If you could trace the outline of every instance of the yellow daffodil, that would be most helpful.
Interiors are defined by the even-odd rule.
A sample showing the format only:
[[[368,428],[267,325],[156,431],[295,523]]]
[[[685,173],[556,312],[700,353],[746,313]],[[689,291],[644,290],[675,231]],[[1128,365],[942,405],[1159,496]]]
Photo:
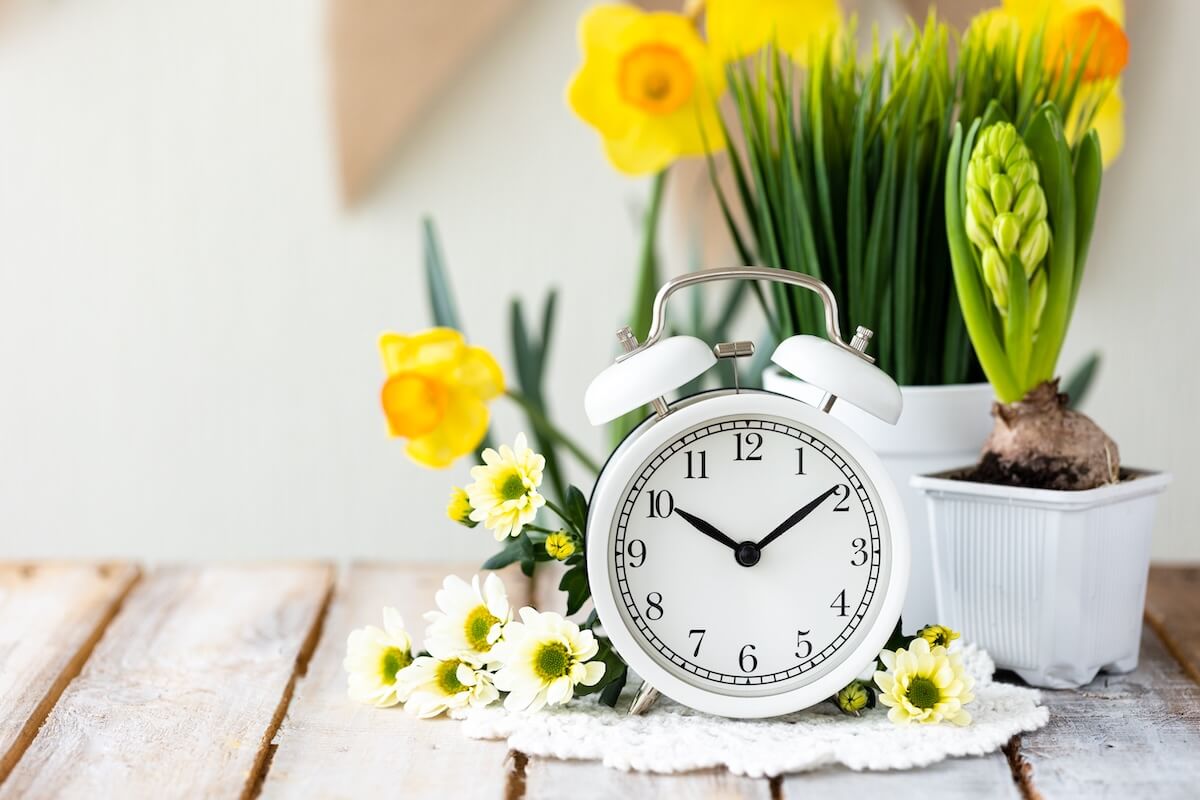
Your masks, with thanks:
[[[881,691],[879,701],[890,708],[888,718],[895,724],[952,722],[957,725],[968,725],[972,717],[963,707],[974,699],[972,691],[974,680],[966,674],[959,655],[950,652],[943,646],[931,646],[926,639],[919,637],[911,642],[907,649],[881,652],[880,659],[888,671],[875,671],[874,680]]]
[[[707,0],[706,5],[706,30],[711,49],[716,57],[722,61],[734,60],[754,53],[768,45],[775,45],[801,67],[808,63],[810,46],[817,37],[841,25],[842,17],[838,0]]]
[[[579,34],[583,62],[569,83],[566,99],[575,113],[600,133],[608,158],[619,171],[632,175],[656,173],[681,156],[701,155],[722,142],[715,101],[724,90],[724,78],[719,62],[713,58],[691,21],[683,15],[664,12],[647,13],[627,4],[603,4],[590,9],[580,21]]]
[[[347,673],[349,697],[357,702],[383,707],[393,706],[407,698],[406,692],[396,676],[413,662],[411,641],[404,629],[403,621],[397,610],[389,607],[383,609],[384,629],[370,626],[352,631],[347,639],[347,651],[343,664]]]
[[[461,456],[473,451],[485,436],[489,422],[488,402],[504,391],[503,375],[495,359],[483,348],[467,345],[457,331],[445,328],[436,328],[415,334],[383,333],[379,345],[387,378],[381,396],[390,435],[407,439],[406,453],[418,464],[443,469]]]
[[[482,453],[484,464],[471,469],[473,481],[466,489],[472,510],[469,519],[482,523],[492,532],[497,541],[518,536],[525,525],[532,523],[539,508],[545,505],[545,499],[537,490],[542,480],[545,458],[528,447],[524,433],[517,435],[513,448],[503,444],[499,451],[489,448]]]
[[[570,535],[564,531],[559,531],[549,535],[545,542],[545,548],[548,555],[557,560],[561,561],[565,560],[575,553],[576,549],[575,543]]]
[[[526,606],[520,610],[521,621],[507,625],[504,639],[495,649],[495,656],[504,665],[495,675],[495,684],[498,689],[509,692],[504,706],[511,711],[536,711],[548,704],[557,705],[567,703],[573,697],[575,685],[595,685],[605,673],[605,663],[592,660],[600,649],[591,630],[581,630],[576,624],[553,612],[540,613]]]
[[[1123,107],[1119,77],[1129,60],[1129,42],[1124,30],[1125,12],[1123,0],[1003,0],[1002,12],[1018,22],[1024,32],[1032,31],[1040,24],[1045,23],[1045,48],[1047,64],[1051,69],[1061,69],[1064,65],[1073,70],[1083,66],[1079,103],[1089,103],[1089,95],[1098,99],[1100,94],[1107,93],[1092,123],[1100,137],[1102,159],[1106,167],[1118,157],[1124,142]],[[1080,133],[1075,120],[1068,120],[1068,134],[1074,141]]]
[[[475,527],[478,523],[470,518],[472,508],[466,490],[460,487],[453,487],[446,511],[447,517],[451,520],[469,528]]]

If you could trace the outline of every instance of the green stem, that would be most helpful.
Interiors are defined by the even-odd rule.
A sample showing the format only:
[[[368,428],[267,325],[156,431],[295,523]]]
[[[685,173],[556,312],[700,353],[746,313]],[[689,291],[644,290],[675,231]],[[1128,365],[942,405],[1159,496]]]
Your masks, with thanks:
[[[570,518],[564,510],[548,498],[544,498],[547,507],[560,517],[564,524],[570,528],[572,533],[582,538],[584,533],[576,528],[571,522]]]
[[[637,281],[633,307],[631,311],[631,328],[641,342],[648,334],[651,322],[653,299],[658,290],[657,235],[668,168],[656,174],[652,181],[650,200],[644,216],[642,245],[639,258]]]
[[[505,394],[514,402],[530,417],[531,421],[538,426],[553,440],[567,449],[584,467],[597,474],[600,472],[600,466],[575,442],[552,423],[525,397],[519,393],[509,390]]]

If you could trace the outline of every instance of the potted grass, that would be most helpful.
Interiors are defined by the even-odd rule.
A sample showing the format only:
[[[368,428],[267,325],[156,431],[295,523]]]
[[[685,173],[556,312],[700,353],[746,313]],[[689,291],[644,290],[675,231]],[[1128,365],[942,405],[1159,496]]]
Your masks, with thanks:
[[[991,106],[1015,118],[1033,98],[1054,98],[1067,113],[1078,114],[1095,99],[1021,46],[1021,20],[993,11],[976,18],[961,38],[931,14],[925,24],[859,55],[853,25],[816,38],[803,71],[777,49],[727,68],[733,110],[722,117],[732,188],[722,187],[719,162],[710,156],[710,173],[734,244],[743,261],[809,273],[827,282],[842,302],[840,325],[846,331],[865,324],[876,332],[871,352],[902,388],[905,410],[896,426],[888,426],[844,403],[832,412],[857,430],[883,459],[898,486],[907,487],[912,476],[956,467],[976,456],[990,429],[986,411],[994,395],[973,349],[954,288],[951,249],[945,231],[944,175],[955,122],[976,120]],[[913,489],[904,493],[913,542],[913,574],[904,611],[906,629],[914,629],[936,618],[931,545],[923,498]],[[778,337],[821,330],[820,309],[801,293],[777,286],[772,296],[758,296]],[[792,377],[767,371],[764,388],[810,401],[821,393]],[[951,59],[952,39],[957,46],[958,59]]]
[[[1059,105],[1049,101],[1012,119],[996,104],[968,127],[956,126],[945,177],[945,218],[956,288],[970,337],[996,395],[993,429],[975,466],[914,478],[912,484],[927,496],[931,520],[938,617],[990,651],[999,666],[1012,669],[1033,685],[1073,688],[1091,680],[1100,670],[1122,672],[1136,667],[1156,496],[1166,488],[1169,475],[1122,467],[1116,443],[1088,417],[1069,408],[1054,376],[1087,259],[1101,184],[1101,143],[1087,118],[1070,127],[1087,132],[1071,140]]]

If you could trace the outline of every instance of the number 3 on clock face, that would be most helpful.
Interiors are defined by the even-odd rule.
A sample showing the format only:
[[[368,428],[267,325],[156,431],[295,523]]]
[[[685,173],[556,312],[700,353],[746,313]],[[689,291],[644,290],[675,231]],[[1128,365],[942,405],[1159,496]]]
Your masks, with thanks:
[[[780,693],[810,683],[831,670],[859,646],[878,612],[891,562],[891,539],[877,488],[859,462],[831,436],[792,418],[746,413],[707,420],[672,435],[654,450],[619,494],[608,543],[607,566],[621,618],[643,652],[668,673],[707,692],[742,697]]]

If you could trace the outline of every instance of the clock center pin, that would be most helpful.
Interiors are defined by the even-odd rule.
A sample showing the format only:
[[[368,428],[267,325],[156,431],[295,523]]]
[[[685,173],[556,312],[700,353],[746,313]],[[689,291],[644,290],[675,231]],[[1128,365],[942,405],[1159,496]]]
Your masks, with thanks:
[[[735,557],[738,563],[744,567],[751,567],[757,564],[761,557],[761,551],[758,545],[753,542],[747,541],[740,544],[735,552]]]

